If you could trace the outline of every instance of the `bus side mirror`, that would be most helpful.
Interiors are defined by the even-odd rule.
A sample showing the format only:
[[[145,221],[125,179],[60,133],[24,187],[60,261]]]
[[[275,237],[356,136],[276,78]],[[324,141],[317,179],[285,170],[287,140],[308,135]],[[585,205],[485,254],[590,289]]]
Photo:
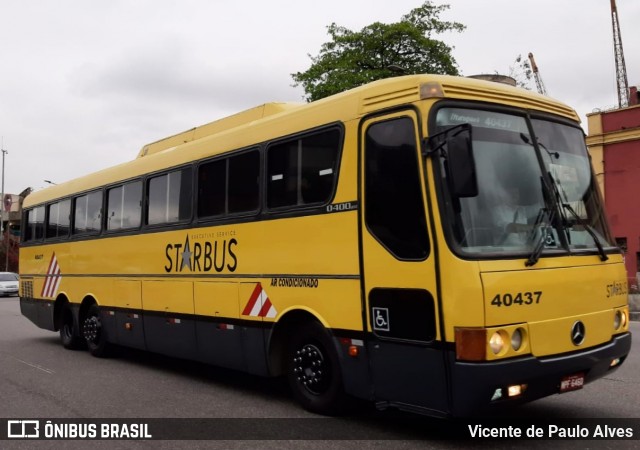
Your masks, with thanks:
[[[465,127],[457,132],[449,135],[446,140],[447,176],[453,196],[457,198],[477,197],[478,193],[478,186],[477,182],[475,161],[473,155],[473,150],[471,134],[471,127]]]

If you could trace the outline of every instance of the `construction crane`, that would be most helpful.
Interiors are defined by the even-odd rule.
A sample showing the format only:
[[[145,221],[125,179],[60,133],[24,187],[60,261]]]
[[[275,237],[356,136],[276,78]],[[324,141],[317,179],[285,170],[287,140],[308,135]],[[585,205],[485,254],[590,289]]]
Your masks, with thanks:
[[[613,32],[616,74],[618,97],[618,104],[619,108],[628,106],[629,100],[629,91],[622,41],[620,30],[619,19],[615,0],[611,0],[611,12]]]
[[[533,54],[529,52],[528,56],[530,60],[536,86],[538,93],[544,95],[548,95],[537,66],[535,62]]]

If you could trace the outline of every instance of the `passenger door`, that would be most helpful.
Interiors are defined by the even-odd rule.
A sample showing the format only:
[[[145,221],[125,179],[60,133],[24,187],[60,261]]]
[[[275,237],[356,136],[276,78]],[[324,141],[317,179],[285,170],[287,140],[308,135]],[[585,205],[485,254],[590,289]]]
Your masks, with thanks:
[[[442,348],[439,329],[435,261],[429,229],[418,124],[418,117],[413,109],[393,114],[371,118],[363,122],[361,129],[361,223],[362,261],[366,307],[368,342],[376,400],[384,402],[408,404],[442,411],[446,409],[446,381]]]

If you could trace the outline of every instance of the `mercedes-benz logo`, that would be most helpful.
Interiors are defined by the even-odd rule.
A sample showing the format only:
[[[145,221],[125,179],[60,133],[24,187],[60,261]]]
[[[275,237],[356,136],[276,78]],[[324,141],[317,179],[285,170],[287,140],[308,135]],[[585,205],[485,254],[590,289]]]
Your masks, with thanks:
[[[573,325],[571,331],[571,339],[574,345],[578,346],[582,344],[584,341],[586,333],[585,325],[580,321],[576,321]]]

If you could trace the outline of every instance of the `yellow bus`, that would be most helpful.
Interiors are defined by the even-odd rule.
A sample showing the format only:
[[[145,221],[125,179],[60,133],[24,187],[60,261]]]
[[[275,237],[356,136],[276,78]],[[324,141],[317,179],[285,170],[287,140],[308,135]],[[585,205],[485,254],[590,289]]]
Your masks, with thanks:
[[[382,409],[391,407],[437,416],[460,416],[520,403],[579,388],[619,367],[630,351],[626,277],[622,256],[611,237],[577,115],[572,109],[545,96],[498,83],[458,77],[413,75],[379,81],[309,104],[267,104],[149,144],[132,161],[31,194],[24,202],[23,242],[20,254],[20,301],[22,313],[41,328],[59,332],[64,347],[85,346],[98,357],[117,344],[267,376],[286,376],[296,399],[308,410],[321,413],[339,413],[349,397],[364,399]]]

